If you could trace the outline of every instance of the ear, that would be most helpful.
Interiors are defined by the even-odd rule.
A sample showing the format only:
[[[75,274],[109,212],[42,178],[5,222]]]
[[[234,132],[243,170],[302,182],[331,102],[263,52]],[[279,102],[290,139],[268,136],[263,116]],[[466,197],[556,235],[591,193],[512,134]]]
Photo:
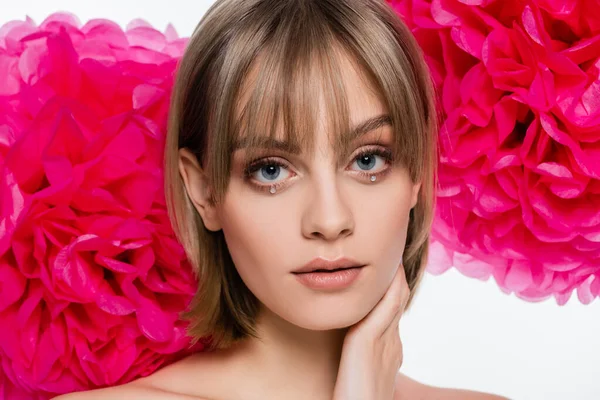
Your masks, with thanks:
[[[183,148],[179,150],[179,159],[178,163],[180,172],[188,195],[203,221],[206,228],[211,231],[217,231],[221,229],[221,224],[215,206],[210,202],[211,192],[205,174],[198,162],[197,158],[188,148]]]
[[[418,201],[420,189],[421,187],[421,182],[419,182],[415,184],[414,183],[413,188],[411,202],[411,209],[415,207]]]

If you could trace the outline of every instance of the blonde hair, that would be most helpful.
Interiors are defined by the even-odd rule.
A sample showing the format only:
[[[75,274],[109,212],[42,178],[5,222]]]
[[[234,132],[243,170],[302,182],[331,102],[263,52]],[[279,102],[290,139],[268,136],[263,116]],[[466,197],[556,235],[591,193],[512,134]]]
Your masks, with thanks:
[[[420,48],[408,28],[383,0],[218,0],[206,13],[194,31],[179,64],[171,101],[165,152],[165,192],[167,208],[173,228],[199,280],[199,288],[189,308],[182,316],[190,322],[188,333],[194,341],[210,336],[213,348],[225,348],[249,336],[257,337],[254,325],[259,303],[240,278],[231,259],[222,231],[208,231],[188,196],[178,168],[179,149],[186,148],[195,154],[213,191],[212,203],[217,204],[223,200],[230,174],[231,154],[239,143],[242,131],[250,149],[262,139],[275,137],[279,121],[290,145],[312,149],[316,110],[314,86],[323,88],[336,149],[346,150],[351,138],[342,139],[350,126],[345,93],[341,78],[339,60],[331,55],[335,49],[343,49],[360,68],[387,107],[395,138],[393,159],[406,167],[413,182],[422,182],[418,202],[411,211],[403,262],[411,292],[409,306],[424,272],[435,203],[438,115],[436,111],[435,89]],[[252,68],[259,71],[247,102],[238,114],[241,91]],[[317,68],[322,78],[316,86],[312,74],[313,68]]]

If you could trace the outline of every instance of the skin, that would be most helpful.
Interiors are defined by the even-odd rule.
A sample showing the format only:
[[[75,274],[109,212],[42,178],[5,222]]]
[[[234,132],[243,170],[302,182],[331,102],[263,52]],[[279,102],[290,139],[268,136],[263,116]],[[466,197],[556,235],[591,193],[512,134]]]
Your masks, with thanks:
[[[312,153],[288,154],[271,150],[264,154],[287,164],[278,170],[280,175],[273,179],[266,167],[253,174],[253,183],[267,187],[262,191],[243,177],[244,149],[233,154],[233,169],[230,184],[223,203],[214,207],[208,202],[210,190],[204,182],[202,170],[193,155],[184,148],[180,153],[180,170],[188,193],[208,230],[223,230],[231,256],[243,281],[262,303],[256,327],[262,340],[250,339],[227,351],[195,354],[160,370],[150,376],[122,386],[66,396],[60,398],[106,398],[113,395],[131,398],[192,399],[314,399],[330,400],[339,367],[343,340],[348,328],[363,319],[383,297],[401,263],[409,220],[409,211],[417,202],[420,184],[411,181],[406,170],[391,166],[382,156],[372,155],[376,160],[374,167],[355,158],[358,150],[391,145],[392,131],[390,126],[383,126],[360,137],[353,143],[350,156],[336,169],[336,156],[328,141],[325,110],[320,106],[322,122],[315,134],[317,152]],[[349,288],[335,292],[314,291],[299,283],[291,272],[318,256],[325,258],[351,257],[366,265],[357,281]],[[388,112],[351,59],[340,55],[353,125]],[[435,388],[421,384],[399,373],[397,377],[395,399],[502,399],[497,396],[474,392]],[[375,173],[386,170],[374,183],[359,171]],[[269,183],[284,182],[275,195],[268,192]]]

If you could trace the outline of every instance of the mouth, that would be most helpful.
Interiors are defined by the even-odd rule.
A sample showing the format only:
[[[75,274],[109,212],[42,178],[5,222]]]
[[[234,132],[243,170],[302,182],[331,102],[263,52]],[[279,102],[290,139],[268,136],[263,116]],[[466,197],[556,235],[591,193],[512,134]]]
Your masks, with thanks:
[[[317,257],[306,264],[303,267],[291,272],[295,274],[314,273],[333,273],[348,269],[359,268],[365,265],[363,263],[347,257],[342,257],[332,260],[326,259],[321,257]]]
[[[313,290],[326,291],[332,291],[341,290],[350,286],[362,275],[363,265],[345,266],[341,267],[328,265],[332,268],[328,268],[324,269],[323,267],[302,271],[295,272],[295,278],[305,286]]]

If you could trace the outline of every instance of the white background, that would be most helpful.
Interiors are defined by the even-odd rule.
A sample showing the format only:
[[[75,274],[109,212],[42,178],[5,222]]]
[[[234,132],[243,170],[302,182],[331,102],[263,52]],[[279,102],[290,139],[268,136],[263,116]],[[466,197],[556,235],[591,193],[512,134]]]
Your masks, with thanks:
[[[401,334],[404,345],[405,358],[401,371],[422,382],[437,386],[453,387],[497,393],[513,399],[567,400],[600,399],[600,300],[584,307],[574,295],[566,306],[558,307],[553,299],[538,303],[529,303],[500,292],[493,279],[483,282],[462,276],[454,268],[440,276],[426,275],[412,308],[401,320]],[[82,24],[93,18],[108,18],[124,27],[131,19],[142,18],[163,32],[170,21],[181,36],[189,37],[197,23],[213,1],[209,0],[179,1],[160,1],[104,0],[96,2],[76,0],[27,0],[13,1],[1,0],[0,25],[13,19],[24,20],[27,14],[39,25],[49,14],[58,11],[69,11],[78,16]]]

